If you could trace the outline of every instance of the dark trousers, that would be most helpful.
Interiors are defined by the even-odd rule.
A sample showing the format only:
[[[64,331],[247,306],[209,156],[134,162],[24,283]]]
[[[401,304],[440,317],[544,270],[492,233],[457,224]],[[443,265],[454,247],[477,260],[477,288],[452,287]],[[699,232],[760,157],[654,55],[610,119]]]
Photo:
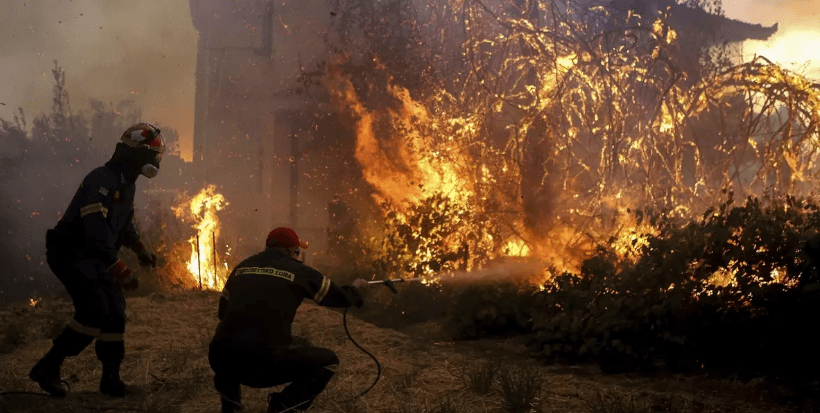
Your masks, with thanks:
[[[60,246],[47,243],[47,261],[52,271],[63,284],[73,301],[75,312],[74,318],[70,320],[66,328],[54,341],[53,351],[64,356],[76,356],[96,339],[96,356],[105,365],[120,365],[124,357],[124,334],[126,321],[125,300],[120,285],[107,274],[107,270],[100,260],[92,259],[78,260],[61,250]]]
[[[339,359],[332,350],[316,347],[300,347],[292,348],[278,354],[270,353],[250,352],[238,345],[229,345],[212,341],[209,351],[209,362],[215,374],[214,379],[215,388],[224,397],[237,402],[241,401],[240,385],[256,388],[265,388],[290,383],[277,397],[278,401],[288,407],[297,406],[297,410],[307,410],[316,398],[324,389],[335,373],[329,367],[339,364]]]

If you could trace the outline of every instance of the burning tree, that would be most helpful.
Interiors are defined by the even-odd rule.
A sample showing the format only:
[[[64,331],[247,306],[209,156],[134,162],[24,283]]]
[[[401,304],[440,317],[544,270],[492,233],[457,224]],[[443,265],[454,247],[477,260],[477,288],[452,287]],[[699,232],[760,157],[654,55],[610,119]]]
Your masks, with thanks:
[[[338,1],[335,6],[340,17],[335,34],[343,56],[325,67],[323,85],[333,98],[335,107],[355,120],[357,158],[388,223],[382,231],[420,220],[413,215],[434,213],[437,205],[452,205],[447,215],[458,222],[459,231],[439,231],[442,226],[404,231],[404,235],[376,236],[370,247],[402,262],[407,272],[419,274],[418,264],[432,260],[444,264],[457,251],[467,251],[474,266],[523,244],[534,254],[567,269],[578,269],[584,256],[602,244],[623,252],[638,241],[641,231],[653,231],[647,224],[640,228],[633,210],[658,209],[673,217],[690,218],[718,203],[729,188],[739,195],[811,194],[817,183],[817,152],[820,86],[761,57],[735,64],[724,62],[713,70],[691,70],[678,32],[667,24],[669,9],[650,15],[616,16],[605,7],[592,7],[579,2],[466,0],[453,2],[430,2],[419,11],[412,3],[395,1],[376,4]],[[438,246],[397,253],[397,244],[418,245],[423,237]]]

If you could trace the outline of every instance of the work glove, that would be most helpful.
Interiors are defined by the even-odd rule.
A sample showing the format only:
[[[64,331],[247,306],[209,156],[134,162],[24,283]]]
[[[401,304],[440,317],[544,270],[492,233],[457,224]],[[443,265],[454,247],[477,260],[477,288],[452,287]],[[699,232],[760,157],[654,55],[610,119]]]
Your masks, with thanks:
[[[109,275],[111,275],[127,292],[138,288],[139,282],[137,275],[132,272],[121,260],[119,260],[107,269]]]
[[[355,290],[356,298],[354,304],[357,308],[361,308],[363,305],[366,292],[369,287],[369,283],[363,279],[356,279],[352,284]]]
[[[137,242],[131,249],[136,253],[139,260],[140,266],[150,266],[155,268],[157,260],[155,254],[149,252],[144,246],[141,242]]]
[[[357,279],[351,284],[355,287],[363,292],[363,293],[366,292],[369,287],[369,284],[366,280],[362,279]]]

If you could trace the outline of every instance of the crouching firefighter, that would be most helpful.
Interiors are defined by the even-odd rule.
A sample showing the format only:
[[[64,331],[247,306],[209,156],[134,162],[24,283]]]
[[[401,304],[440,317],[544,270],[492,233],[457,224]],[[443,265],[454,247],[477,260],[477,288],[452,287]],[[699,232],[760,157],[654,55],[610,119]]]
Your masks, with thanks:
[[[339,360],[334,352],[328,349],[315,347],[292,347],[292,324],[298,308],[306,297],[323,306],[343,308],[352,306],[361,307],[368,282],[357,279],[352,286],[339,286],[303,262],[301,248],[308,248],[291,228],[276,228],[268,234],[265,250],[242,261],[230,274],[219,301],[218,316],[220,320],[210,345],[209,360],[214,373],[215,388],[220,394],[223,413],[239,411],[241,401],[240,384],[255,388],[265,388],[290,383],[281,393],[271,393],[268,399],[268,412],[306,411],[332,378]]]
[[[138,287],[138,278],[118,257],[119,247],[126,246],[136,253],[142,266],[156,266],[156,258],[141,242],[133,222],[134,210],[135,182],[140,174],[150,178],[156,176],[165,147],[160,131],[151,125],[142,123],[131,126],[123,134],[112,157],[104,166],[94,169],[84,179],[57,225],[46,233],[47,262],[50,268],[65,287],[73,301],[75,314],[61,334],[53,340],[53,345],[46,355],[35,364],[28,376],[52,396],[64,397],[67,391],[61,386],[60,368],[65,358],[76,356],[96,339],[95,353],[102,364],[102,376],[99,389],[102,393],[121,398],[134,389],[124,384],[120,378],[120,366],[124,358],[125,302],[122,289],[131,290]]]

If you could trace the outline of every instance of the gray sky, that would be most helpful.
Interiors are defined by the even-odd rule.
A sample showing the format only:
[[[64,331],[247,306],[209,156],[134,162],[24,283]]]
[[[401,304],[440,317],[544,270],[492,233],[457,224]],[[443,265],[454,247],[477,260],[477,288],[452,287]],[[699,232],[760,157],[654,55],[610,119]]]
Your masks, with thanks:
[[[142,107],[145,120],[159,122],[173,127],[179,131],[183,154],[189,153],[193,132],[194,73],[196,66],[197,33],[191,22],[188,0],[123,1],[119,0],[0,0],[0,104],[0,117],[10,119],[18,106],[25,110],[29,120],[39,113],[49,110],[52,83],[51,74],[54,59],[65,68],[73,109],[86,109],[89,97],[115,102],[124,99],[133,99]],[[750,42],[743,48],[746,55],[760,53],[781,62],[814,60],[808,74],[820,79],[820,0],[724,0],[724,8],[728,17],[769,26],[778,21],[781,31],[769,42]]]

